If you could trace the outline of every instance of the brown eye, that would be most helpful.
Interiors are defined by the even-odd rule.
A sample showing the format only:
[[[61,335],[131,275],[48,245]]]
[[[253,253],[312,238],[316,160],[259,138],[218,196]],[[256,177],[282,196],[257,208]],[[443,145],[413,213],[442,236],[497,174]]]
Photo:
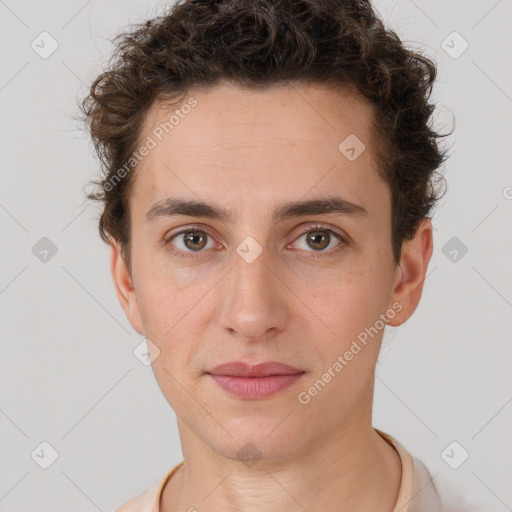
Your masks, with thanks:
[[[169,242],[183,252],[199,252],[206,248],[210,236],[204,231],[196,229],[187,229],[189,230],[184,230],[172,236],[169,240]],[[212,244],[207,248],[211,248]]]
[[[317,256],[321,256],[325,253],[331,254],[344,247],[344,239],[332,230],[321,226],[313,227],[302,233],[294,244],[296,248],[312,253],[313,257],[317,255],[313,253],[320,253]],[[336,241],[336,239],[340,242],[336,245],[331,243]],[[334,246],[334,250],[327,250],[332,248]]]
[[[330,240],[330,235],[326,235],[327,230],[314,230],[308,232],[306,240],[309,245],[316,250],[322,250],[326,248],[329,244]]]
[[[193,250],[199,250],[205,247],[207,234],[203,232],[197,231],[190,231],[185,233],[184,240],[185,245],[189,248]]]

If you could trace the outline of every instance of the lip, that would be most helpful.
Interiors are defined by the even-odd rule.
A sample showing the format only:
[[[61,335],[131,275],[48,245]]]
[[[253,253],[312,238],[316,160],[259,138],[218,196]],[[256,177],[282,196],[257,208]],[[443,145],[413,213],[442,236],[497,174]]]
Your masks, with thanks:
[[[305,371],[293,367],[285,364],[274,361],[265,362],[255,365],[249,365],[240,361],[232,361],[218,366],[206,373],[224,390],[238,397],[248,399],[257,399],[267,397],[275,394],[288,388],[301,378]]]
[[[286,364],[275,361],[270,361],[252,365],[239,361],[233,361],[219,365],[206,373],[214,375],[218,375],[242,377],[266,377],[276,375],[291,375],[303,373],[303,370],[298,369]]]

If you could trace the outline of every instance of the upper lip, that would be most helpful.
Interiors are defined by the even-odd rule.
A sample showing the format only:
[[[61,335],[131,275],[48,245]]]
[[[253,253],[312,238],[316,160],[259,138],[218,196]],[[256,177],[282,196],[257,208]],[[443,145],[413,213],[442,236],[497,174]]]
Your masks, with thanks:
[[[252,365],[239,361],[233,361],[219,365],[206,373],[217,375],[223,375],[243,377],[264,377],[274,375],[290,375],[304,373],[304,371],[293,367],[289,365],[275,361],[270,361]]]

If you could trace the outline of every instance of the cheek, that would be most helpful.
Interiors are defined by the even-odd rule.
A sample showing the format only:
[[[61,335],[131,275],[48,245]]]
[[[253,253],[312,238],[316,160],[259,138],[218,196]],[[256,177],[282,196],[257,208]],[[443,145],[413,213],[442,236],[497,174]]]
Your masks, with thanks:
[[[330,273],[316,280],[314,289],[309,282],[303,289],[301,294],[304,298],[304,302],[314,311],[318,313],[318,317],[324,321],[330,328],[327,332],[341,343],[349,341],[353,337],[357,335],[360,330],[373,324],[387,306],[387,299],[389,291],[383,281],[384,274],[375,267],[375,262],[361,262],[349,269]]]
[[[318,379],[328,383],[329,391],[322,394],[325,403],[337,404],[339,414],[344,414],[357,401],[357,397],[367,392],[373,378],[372,371],[375,367],[385,326],[380,316],[387,309],[385,287],[378,281],[380,273],[370,270],[374,268],[370,266],[363,270],[352,272],[336,282],[330,282],[324,294],[315,293],[316,299],[315,307],[324,323],[330,329],[321,328],[325,334],[317,338],[319,352],[322,363],[313,377],[313,383]],[[311,320],[317,324],[318,320]],[[310,329],[314,328],[312,323]]]
[[[165,365],[169,370],[188,365],[188,361],[192,358],[192,352],[215,311],[208,294],[209,290],[212,286],[211,282],[203,283],[194,280],[186,283],[167,271],[167,276],[152,270],[147,272],[141,272],[141,277],[138,296],[139,307],[146,335],[160,350],[162,357],[159,363]]]
[[[370,264],[363,270],[354,271],[337,282],[333,282],[326,287],[326,293],[317,297],[317,307],[322,319],[329,327],[329,331],[322,326],[322,332],[327,333],[318,339],[320,355],[322,365],[316,378],[330,378],[326,371],[337,376],[332,379],[333,384],[330,388],[334,394],[341,393],[344,398],[339,402],[340,407],[344,407],[367,389],[372,380],[374,368],[378,357],[385,325],[380,316],[387,311],[387,297],[386,286],[381,282],[384,274],[374,271]]]
[[[196,324],[194,320],[200,313],[200,297],[195,299],[194,289],[189,288],[187,294],[183,289],[177,288],[173,285],[172,280],[162,278],[153,274],[147,276],[139,301],[146,336],[155,344],[159,351],[158,356],[152,363],[152,368],[157,382],[168,401],[173,408],[179,406],[182,400],[186,402],[190,397],[186,394],[182,397],[184,386],[191,391],[194,383],[186,373],[193,358],[196,347],[195,342],[198,338],[198,334],[194,331]]]
[[[161,351],[164,351],[175,331],[180,329],[179,319],[185,315],[186,311],[183,311],[185,306],[184,301],[180,299],[180,291],[175,288],[171,279],[167,279],[160,276],[152,271],[143,271],[139,273],[139,280],[137,290],[137,295],[138,305],[146,337],[158,346]]]

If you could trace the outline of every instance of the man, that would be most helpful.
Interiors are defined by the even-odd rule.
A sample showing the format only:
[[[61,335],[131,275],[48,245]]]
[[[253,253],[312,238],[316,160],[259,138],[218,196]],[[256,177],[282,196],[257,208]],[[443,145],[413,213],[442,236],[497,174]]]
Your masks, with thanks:
[[[444,509],[428,469],[391,436],[372,428],[374,373],[385,325],[401,326],[417,308],[433,247],[430,213],[439,196],[432,179],[446,156],[437,145],[438,135],[428,125],[434,108],[428,101],[437,70],[430,60],[405,48],[395,34],[386,30],[368,2],[361,0],[185,0],[118,39],[118,49],[109,69],[97,78],[82,106],[104,170],[93,198],[104,203],[99,232],[111,248],[111,269],[117,296],[133,328],[146,338],[156,380],[177,417],[184,459],[149,490],[126,503],[118,511],[242,511],[433,512]]]

